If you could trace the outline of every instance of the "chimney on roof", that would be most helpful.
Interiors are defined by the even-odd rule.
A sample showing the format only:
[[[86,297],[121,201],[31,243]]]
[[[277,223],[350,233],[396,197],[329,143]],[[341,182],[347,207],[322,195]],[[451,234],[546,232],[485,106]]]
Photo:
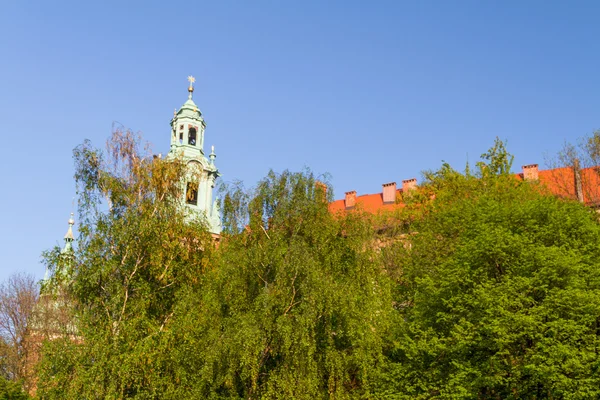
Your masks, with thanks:
[[[390,182],[392,183],[387,183],[382,185],[383,199],[383,203],[386,204],[390,204],[395,203],[396,197],[396,182]]]
[[[350,191],[345,193],[345,208],[348,209],[355,207],[356,203],[356,191]]]
[[[417,179],[415,178],[410,178],[412,179],[403,180],[402,183],[402,188],[403,192],[407,192],[415,189],[417,185]]]
[[[538,164],[529,164],[531,165],[526,165],[522,166],[523,176],[525,181],[537,181],[539,177],[538,171]]]

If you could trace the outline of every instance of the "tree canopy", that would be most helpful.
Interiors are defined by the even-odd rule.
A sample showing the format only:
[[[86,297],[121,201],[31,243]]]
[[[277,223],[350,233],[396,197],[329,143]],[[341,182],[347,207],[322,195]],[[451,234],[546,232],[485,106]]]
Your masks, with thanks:
[[[44,398],[86,397],[119,398],[186,398],[343,397],[358,393],[368,394],[372,373],[382,360],[382,338],[390,305],[388,281],[376,261],[376,252],[365,245],[372,233],[366,220],[355,215],[337,219],[328,212],[325,186],[308,173],[272,173],[249,192],[231,188],[225,197],[224,216],[226,231],[217,252],[203,224],[188,221],[177,199],[183,170],[177,162],[169,163],[140,152],[135,136],[127,132],[116,132],[104,153],[86,143],[75,150],[76,179],[80,193],[80,237],[73,263],[66,271],[58,251],[46,255],[57,284],[70,294],[77,323],[77,337],[66,336],[46,342],[38,389]]]
[[[244,232],[224,238],[214,268],[207,275],[201,295],[190,294],[188,310],[179,326],[177,356],[184,360],[186,381],[190,385],[181,387],[181,395],[196,398],[226,397],[231,398],[338,398],[368,394],[373,372],[382,360],[382,335],[385,331],[390,309],[389,284],[376,260],[377,256],[373,249],[364,247],[372,236],[372,230],[363,218],[352,215],[345,218],[337,218],[329,213],[324,189],[310,173],[293,173],[286,171],[281,174],[271,173],[259,183],[257,189],[247,196],[234,191],[224,199],[247,198],[245,211],[249,217]],[[226,221],[228,207],[224,207]]]
[[[108,143],[106,151],[94,149],[88,141],[74,150],[79,201],[78,245],[72,262],[65,266],[59,250],[46,254],[50,269],[54,272],[52,285],[59,285],[71,300],[77,332],[76,337],[65,335],[46,342],[40,370],[39,390],[43,398],[146,398],[172,384],[165,370],[157,366],[169,358],[169,341],[164,339],[176,306],[178,294],[183,287],[199,287],[212,245],[210,236],[200,222],[187,220],[179,200],[184,167],[178,160],[168,162],[151,154],[148,148],[141,148],[139,138],[130,132],[118,131]]]
[[[45,254],[53,276],[49,287],[61,288],[72,309],[76,335],[59,335],[45,342],[39,373],[39,397],[46,399],[79,398],[191,399],[202,398],[268,399],[273,398],[595,398],[599,396],[600,274],[600,228],[597,214],[578,203],[548,196],[537,183],[517,180],[510,173],[512,158],[500,140],[483,156],[475,171],[458,172],[445,162],[439,170],[425,172],[426,182],[402,200],[409,206],[387,221],[402,229],[378,230],[378,220],[358,210],[335,215],[327,209],[331,189],[309,172],[270,172],[253,190],[236,184],[223,189],[223,234],[217,247],[202,221],[189,220],[180,199],[185,166],[177,160],[166,162],[140,147],[138,138],[128,132],[116,132],[103,152],[86,143],[75,150],[76,180],[79,191],[79,242],[73,257],[65,261],[58,249]]]
[[[600,325],[600,232],[597,214],[579,204],[545,195],[536,184],[516,181],[505,169],[479,165],[484,173],[474,177],[445,168],[432,175],[427,184],[440,188],[425,217],[414,222],[410,245],[394,249],[394,266],[401,271],[396,289],[397,323],[388,348],[388,364],[382,376],[381,394],[391,398],[595,398],[599,396],[598,358]]]

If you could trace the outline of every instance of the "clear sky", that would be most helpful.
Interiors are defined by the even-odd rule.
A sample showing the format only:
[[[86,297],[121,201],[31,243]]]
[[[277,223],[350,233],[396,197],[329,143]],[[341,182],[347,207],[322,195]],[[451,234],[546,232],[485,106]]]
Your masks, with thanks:
[[[508,140],[508,150],[515,155],[514,172],[526,163],[544,164],[544,154],[555,154],[562,144],[600,128],[600,43],[598,31],[600,1],[259,1],[49,1],[5,0],[0,3],[0,126],[3,154],[1,161],[0,281],[14,271],[28,271],[41,278],[44,272],[39,253],[63,241],[74,195],[72,149],[86,138],[101,147],[109,136],[114,121],[143,134],[157,152],[168,152],[171,116],[187,97],[187,75],[197,76],[194,98],[207,122],[205,146],[216,145],[217,163],[225,181],[240,179],[251,187],[270,170],[299,170],[307,166],[317,173],[330,172],[337,199],[351,189],[361,194],[381,192],[381,184],[416,177],[424,170],[439,167],[442,159],[461,169],[468,158],[472,163],[491,146],[496,136]]]

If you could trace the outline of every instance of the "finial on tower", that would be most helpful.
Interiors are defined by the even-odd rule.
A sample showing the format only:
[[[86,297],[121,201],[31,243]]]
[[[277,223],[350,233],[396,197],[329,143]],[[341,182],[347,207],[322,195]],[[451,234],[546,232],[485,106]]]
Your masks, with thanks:
[[[65,244],[62,253],[67,253],[72,251],[72,242],[74,241],[74,237],[73,233],[72,228],[75,222],[74,220],[74,216],[73,212],[71,212],[70,217],[68,221],[69,227],[67,232],[65,236],[64,237]]]
[[[194,90],[194,86],[195,79],[192,75],[188,76],[189,85],[188,89],[189,95],[189,99],[193,98],[192,97],[192,94]]]
[[[68,221],[69,227],[64,239],[67,241],[73,241],[74,239],[72,228],[75,222],[74,219],[74,214],[75,213],[71,212],[70,217]]]

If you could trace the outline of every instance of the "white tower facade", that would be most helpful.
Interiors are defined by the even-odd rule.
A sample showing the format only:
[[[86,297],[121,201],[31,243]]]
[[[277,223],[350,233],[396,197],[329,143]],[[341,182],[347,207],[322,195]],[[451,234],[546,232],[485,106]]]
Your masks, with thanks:
[[[216,157],[213,145],[210,155],[206,157],[203,149],[206,124],[201,112],[192,99],[194,90],[195,78],[191,76],[187,78],[189,82],[188,93],[188,99],[178,111],[176,110],[171,121],[171,133],[170,150],[166,158],[174,158],[181,157],[188,166],[186,176],[183,201],[190,213],[190,218],[205,218],[210,231],[213,235],[221,235],[221,220],[217,200],[213,201],[213,190],[217,179],[220,175],[214,162]]]

